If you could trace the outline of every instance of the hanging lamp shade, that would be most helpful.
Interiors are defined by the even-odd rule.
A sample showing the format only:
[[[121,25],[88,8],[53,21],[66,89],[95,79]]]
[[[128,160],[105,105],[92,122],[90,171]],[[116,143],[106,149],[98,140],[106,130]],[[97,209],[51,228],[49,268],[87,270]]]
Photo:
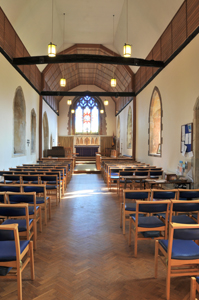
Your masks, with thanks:
[[[108,100],[104,100],[104,104],[106,107],[109,103],[109,101]]]
[[[102,108],[100,111],[100,114],[103,114],[104,112],[104,110]]]
[[[123,56],[126,57],[131,57],[131,45],[125,43],[123,47]]]
[[[48,46],[48,56],[51,57],[55,57],[56,55],[56,45],[52,43],[49,43]]]
[[[71,109],[71,113],[74,114],[75,112],[75,110],[73,109]]]
[[[72,100],[68,99],[67,102],[68,105],[71,105],[72,104]]]
[[[111,87],[116,87],[117,83],[116,78],[112,78],[110,83],[111,85]]]
[[[61,78],[60,81],[60,85],[61,87],[65,87],[66,85],[66,79],[65,78]]]

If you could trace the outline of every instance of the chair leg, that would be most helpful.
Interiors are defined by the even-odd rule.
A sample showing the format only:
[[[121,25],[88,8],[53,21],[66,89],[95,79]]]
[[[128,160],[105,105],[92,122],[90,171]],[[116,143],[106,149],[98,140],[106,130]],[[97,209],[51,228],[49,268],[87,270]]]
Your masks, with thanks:
[[[22,300],[22,273],[20,269],[20,266],[17,266],[17,279],[18,293],[18,300]]]
[[[42,231],[42,220],[41,207],[39,207],[39,229],[41,233]]]
[[[120,228],[122,228],[122,221],[123,207],[123,203],[120,203]]]
[[[132,219],[133,218],[129,217],[129,238],[128,245],[131,246],[131,238],[132,224]]]
[[[166,284],[166,299],[169,300],[170,300],[170,279],[171,281],[170,273],[171,269],[170,271],[170,267],[168,264],[167,269]]]
[[[196,298],[196,278],[195,277],[191,277],[190,293],[190,300],[195,300]]]
[[[30,260],[31,274],[31,280],[34,280],[35,278],[34,265],[34,261],[33,248],[33,244],[31,240],[29,244],[30,254]]]
[[[126,217],[125,213],[125,209],[123,206],[123,226],[122,224],[123,228],[123,234],[125,234],[125,222],[126,220],[125,215]]]
[[[36,241],[37,239],[37,230],[36,221],[37,220],[33,219],[33,247],[35,251],[37,247]]]
[[[136,227],[135,231],[134,242],[134,257],[137,257],[137,252],[138,238],[138,232]]]
[[[49,215],[49,219],[51,219],[51,205],[50,196],[48,202]]]
[[[159,243],[157,239],[155,242],[155,278],[157,278],[157,274],[158,264],[158,253]]]
[[[45,225],[47,225],[47,210],[46,203],[44,207],[45,221]]]

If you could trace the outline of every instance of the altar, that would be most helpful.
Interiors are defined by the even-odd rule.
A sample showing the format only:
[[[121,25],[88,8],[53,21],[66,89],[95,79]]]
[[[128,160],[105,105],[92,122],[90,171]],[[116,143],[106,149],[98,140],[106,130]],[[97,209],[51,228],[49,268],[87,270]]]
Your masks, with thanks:
[[[99,146],[95,145],[79,145],[77,146],[77,145],[75,146],[76,152],[78,155],[79,156],[95,156],[96,152],[98,152],[98,150]]]

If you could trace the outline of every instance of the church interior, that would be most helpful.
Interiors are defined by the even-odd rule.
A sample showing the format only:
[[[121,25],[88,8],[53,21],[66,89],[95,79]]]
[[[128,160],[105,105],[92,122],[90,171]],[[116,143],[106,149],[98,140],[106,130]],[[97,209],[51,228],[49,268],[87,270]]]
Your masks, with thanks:
[[[189,241],[197,245],[198,256],[189,258],[183,263],[171,258],[171,264],[159,264],[159,256],[168,259],[171,248],[166,249],[164,242],[168,236],[169,245],[180,239],[184,245],[178,248],[189,249],[185,244],[185,235],[181,238],[177,237],[176,231],[186,223],[191,228],[185,230],[199,229],[199,139],[199,61],[198,57],[199,41],[199,0],[144,0],[140,1],[130,0],[0,0],[0,122],[1,129],[0,166],[0,223],[7,222],[0,226],[0,299],[5,300],[19,299],[54,300],[60,299],[81,300],[161,299],[182,300],[195,300],[199,290],[199,235],[193,234]],[[3,208],[13,209],[11,205],[19,205],[18,193],[25,199],[25,191],[29,193],[29,202],[20,201],[21,209],[29,209],[30,229],[18,236],[19,225],[12,228],[15,242],[28,234],[31,240],[24,250],[28,258],[23,267],[2,259],[4,237],[1,232],[9,231],[10,221],[18,218],[5,217]],[[158,211],[161,216],[153,215],[162,225],[151,230],[143,229],[138,233],[139,205],[145,218],[152,216],[152,206],[157,204],[155,198],[160,199]],[[177,223],[176,201],[193,201],[196,209],[188,212],[185,221]],[[8,267],[17,268],[16,280],[6,279]],[[183,275],[176,270],[172,274],[172,267],[185,267]],[[127,210],[127,201],[134,192],[133,204]],[[155,197],[156,190],[167,192],[167,196]],[[141,201],[150,201],[150,212]],[[30,203],[34,209],[31,218]],[[176,218],[172,219],[172,209]],[[1,226],[8,226],[4,231]]]

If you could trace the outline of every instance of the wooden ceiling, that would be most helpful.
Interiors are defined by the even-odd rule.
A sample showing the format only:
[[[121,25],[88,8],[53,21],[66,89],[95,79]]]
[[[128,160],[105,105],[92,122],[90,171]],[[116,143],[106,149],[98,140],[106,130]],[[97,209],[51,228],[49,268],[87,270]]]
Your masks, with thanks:
[[[46,67],[43,71],[44,84],[43,91],[69,91],[80,85],[85,85],[84,91],[86,91],[88,85],[94,85],[105,91],[110,92],[123,92],[127,90],[132,93],[133,89],[133,80],[134,75],[132,71],[129,66],[118,65],[90,63],[62,63],[58,64],[51,64]],[[102,45],[94,44],[77,44],[59,53],[60,54],[85,54],[94,55],[115,56],[119,55],[115,53]],[[114,89],[110,85],[110,81],[114,74],[117,80],[117,85]],[[62,88],[60,87],[59,82],[62,77],[66,78],[67,83],[66,87]],[[55,98],[59,101],[62,99],[62,95]],[[113,97],[115,102],[116,97]]]

